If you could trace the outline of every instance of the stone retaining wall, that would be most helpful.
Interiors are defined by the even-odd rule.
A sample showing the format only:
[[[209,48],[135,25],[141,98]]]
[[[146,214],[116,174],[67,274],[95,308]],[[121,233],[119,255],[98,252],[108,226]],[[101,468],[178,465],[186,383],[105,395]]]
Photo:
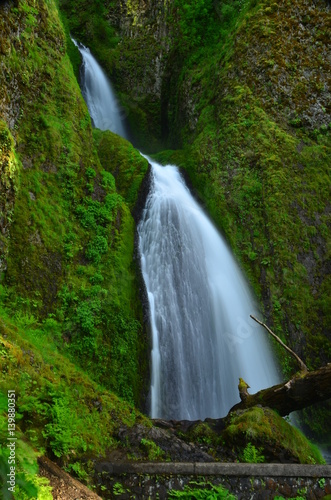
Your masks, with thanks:
[[[309,500],[316,500],[331,495],[331,466],[327,465],[268,464],[216,463],[122,463],[112,464],[106,462],[98,464],[97,471],[99,486],[98,493],[104,498],[117,498],[121,500],[131,499],[142,500],[167,499],[170,490],[183,490],[186,484],[194,487],[193,483],[201,483],[201,488],[213,485],[223,485],[240,500],[268,500],[277,497],[289,498],[298,497]]]

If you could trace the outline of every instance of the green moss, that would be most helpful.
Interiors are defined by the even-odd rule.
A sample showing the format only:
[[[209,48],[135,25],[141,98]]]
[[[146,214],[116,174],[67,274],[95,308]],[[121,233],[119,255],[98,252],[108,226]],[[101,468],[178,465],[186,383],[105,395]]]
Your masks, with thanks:
[[[45,478],[40,478],[36,475],[38,471],[37,459],[38,455],[33,448],[32,444],[27,442],[25,438],[16,425],[15,432],[15,442],[11,441],[12,446],[14,444],[14,450],[6,446],[2,446],[0,450],[0,464],[1,492],[4,499],[10,495],[9,490],[13,485],[7,483],[13,478],[12,473],[14,469],[15,498],[22,500],[33,498],[41,498],[45,500],[52,500],[50,492],[49,480]],[[12,388],[3,392],[0,391],[0,436],[3,443],[11,444],[8,440],[8,398],[12,399],[10,402],[12,405],[16,398]],[[1,342],[0,347],[2,356],[10,356]],[[16,423],[22,416],[16,413]],[[13,462],[13,454],[10,453],[15,450],[15,462]]]
[[[277,454],[281,455],[285,452],[289,458],[300,463],[325,463],[320,452],[317,447],[310,443],[299,430],[292,426],[285,420],[270,409],[258,407],[254,407],[248,410],[238,411],[229,415],[227,425],[221,436],[228,445],[232,445],[245,462],[248,455],[248,445],[259,451],[259,456],[264,455],[266,462],[272,454],[274,458]]]
[[[15,154],[14,143],[13,138],[6,124],[3,120],[0,120],[0,149],[1,155],[0,159],[1,163],[1,187],[8,189],[10,186],[15,185],[15,179],[17,183],[18,168],[17,161]]]
[[[148,455],[148,459],[153,461],[156,460],[164,460],[164,451],[157,445],[152,441],[147,439],[143,438],[140,443],[141,444],[141,448],[146,451]]]
[[[115,179],[116,189],[123,197],[132,210],[137,200],[139,188],[148,168],[148,162],[128,141],[110,132],[102,132],[96,129],[94,133],[98,154],[101,164],[105,171],[111,172]]]
[[[194,442],[204,446],[208,447],[208,452],[212,455],[216,455],[216,450],[222,440],[219,435],[214,431],[211,428],[207,423],[200,423],[193,426],[193,429],[189,431],[186,435],[182,437],[189,442]]]

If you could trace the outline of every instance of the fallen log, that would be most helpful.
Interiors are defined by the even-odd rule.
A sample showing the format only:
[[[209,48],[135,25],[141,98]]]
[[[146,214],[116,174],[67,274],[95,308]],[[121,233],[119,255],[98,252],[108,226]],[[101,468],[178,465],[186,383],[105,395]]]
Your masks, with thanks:
[[[282,416],[287,415],[294,411],[303,409],[316,403],[327,400],[331,398],[331,362],[325,366],[310,372],[300,372],[293,376],[288,382],[282,383],[260,391],[255,394],[251,395],[247,393],[247,397],[239,403],[232,407],[229,413],[236,410],[245,409],[258,405],[271,408],[276,411]]]

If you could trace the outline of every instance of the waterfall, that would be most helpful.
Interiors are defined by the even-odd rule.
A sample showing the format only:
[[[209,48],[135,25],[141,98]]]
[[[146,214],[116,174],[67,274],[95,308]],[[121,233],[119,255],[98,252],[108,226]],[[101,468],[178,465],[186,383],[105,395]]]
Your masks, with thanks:
[[[152,337],[151,416],[168,419],[186,419],[190,420],[222,417],[239,400],[238,381],[241,376],[250,385],[252,393],[278,382],[277,372],[265,333],[248,316],[257,310],[248,287],[225,242],[192,196],[175,166],[162,167],[149,159],[152,169],[152,181],[150,191],[138,230],[141,267],[148,294]],[[109,129],[125,137],[126,133],[121,122],[121,113],[108,80],[89,50],[81,45],[77,45],[83,58],[82,91],[95,126],[104,129]]]
[[[149,299],[152,334],[151,416],[155,418],[196,420],[224,416],[233,405],[239,401],[238,383],[241,376],[250,385],[252,393],[278,382],[277,370],[265,334],[260,327],[248,317],[257,309],[248,287],[226,244],[206,215],[192,196],[175,166],[163,167],[152,161],[153,181],[142,219],[138,227],[141,264]]]
[[[128,138],[123,121],[124,117],[124,112],[121,108],[117,100],[109,80],[100,66],[88,48],[72,39],[73,42],[79,50],[82,57],[81,76],[81,90],[89,111],[94,126],[102,130],[109,130],[123,137]]]

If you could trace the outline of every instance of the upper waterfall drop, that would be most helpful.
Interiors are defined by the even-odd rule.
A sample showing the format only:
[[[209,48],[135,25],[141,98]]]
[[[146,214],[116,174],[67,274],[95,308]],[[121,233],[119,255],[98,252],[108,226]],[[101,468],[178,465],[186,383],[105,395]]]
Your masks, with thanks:
[[[150,191],[138,230],[141,266],[149,300],[152,344],[151,416],[155,418],[196,420],[208,417],[217,418],[225,415],[239,399],[238,386],[239,377],[244,378],[254,392],[278,382],[277,371],[268,342],[262,329],[248,317],[257,309],[239,268],[222,238],[192,196],[175,166],[162,167],[148,158],[152,168],[152,178]],[[95,126],[103,130],[108,129],[126,138],[121,112],[109,82],[103,71],[88,49],[75,42],[83,58],[82,91]]]
[[[109,130],[127,139],[127,133],[124,124],[124,113],[119,104],[110,82],[103,70],[94,57],[88,48],[72,39],[73,42],[79,50],[82,57],[81,78],[81,90],[89,111],[92,120],[95,127],[104,130]]]

